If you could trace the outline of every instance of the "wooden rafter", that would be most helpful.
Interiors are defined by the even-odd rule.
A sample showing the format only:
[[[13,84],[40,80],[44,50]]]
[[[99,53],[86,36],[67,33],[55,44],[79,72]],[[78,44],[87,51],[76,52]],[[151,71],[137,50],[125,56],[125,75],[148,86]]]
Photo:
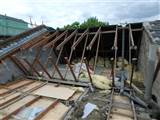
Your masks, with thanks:
[[[33,46],[32,47],[32,48],[36,47],[43,46],[50,40],[58,34],[58,31],[55,32],[47,37],[46,37],[42,40]]]
[[[73,43],[72,49],[75,49],[77,45],[81,42],[84,36],[88,33],[89,29],[87,28],[83,33],[74,44]]]
[[[53,78],[51,76],[46,69],[38,59],[37,62],[38,62],[40,66],[47,75],[49,78]]]
[[[53,45],[60,39],[67,33],[67,30],[65,31],[58,36],[54,39],[45,45],[44,48],[45,48],[49,47]]]
[[[41,76],[38,71],[33,67],[35,66],[32,66],[25,58],[24,60],[29,67],[40,77],[41,77]]]
[[[65,38],[63,42],[56,47],[57,50],[61,50],[59,49],[66,44],[77,32],[77,30],[73,31],[67,38]]]
[[[15,56],[11,56],[11,54],[9,57],[15,64],[25,75],[29,75],[29,73],[27,69],[20,61],[21,60],[18,60]]]
[[[94,36],[92,40],[87,47],[87,49],[91,50],[92,47],[95,41],[98,36],[99,32],[100,34],[101,27],[99,27],[99,28]]]

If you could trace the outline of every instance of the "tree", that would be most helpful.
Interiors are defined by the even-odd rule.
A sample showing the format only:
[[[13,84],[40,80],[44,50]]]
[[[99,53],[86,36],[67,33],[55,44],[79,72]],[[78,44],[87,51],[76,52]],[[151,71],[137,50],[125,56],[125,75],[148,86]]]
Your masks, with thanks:
[[[95,17],[91,17],[87,19],[87,20],[80,24],[80,23],[76,21],[77,22],[73,22],[70,26],[69,24],[63,27],[62,29],[76,29],[80,28],[84,29],[82,28],[96,27],[105,26],[110,24],[105,22],[100,21]]]
[[[74,22],[70,25],[68,25],[64,26],[64,29],[75,29],[79,28],[80,24],[80,23],[76,21],[77,22]]]
[[[80,26],[80,28],[86,28],[95,27],[106,26],[107,24],[107,23],[100,21],[95,17],[91,17],[86,20],[88,21],[84,21]]]

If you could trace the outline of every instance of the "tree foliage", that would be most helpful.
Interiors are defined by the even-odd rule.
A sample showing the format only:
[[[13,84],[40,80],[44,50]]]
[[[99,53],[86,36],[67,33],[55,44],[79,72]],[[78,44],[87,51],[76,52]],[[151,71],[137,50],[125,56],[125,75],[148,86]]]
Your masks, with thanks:
[[[80,23],[76,21],[77,22],[73,22],[70,26],[69,24],[63,27],[65,28],[62,29],[76,29],[80,27]]]
[[[64,26],[62,29],[75,29],[82,28],[83,29],[84,28],[97,27],[109,25],[109,23],[104,22],[100,21],[95,17],[91,17],[87,19],[87,20],[80,24],[78,21],[76,21],[69,25],[69,24]]]

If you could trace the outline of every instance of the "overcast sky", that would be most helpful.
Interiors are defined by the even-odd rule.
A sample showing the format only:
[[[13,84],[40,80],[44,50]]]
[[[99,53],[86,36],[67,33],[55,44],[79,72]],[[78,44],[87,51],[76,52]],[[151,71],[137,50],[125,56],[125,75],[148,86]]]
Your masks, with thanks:
[[[92,16],[96,16],[99,19],[103,21],[108,22],[111,24],[115,24],[127,22],[133,22],[146,21],[160,19],[160,0],[0,0],[0,14],[6,14],[10,16],[25,20],[25,21],[29,22],[29,16],[33,17],[32,18],[32,21],[36,21],[37,24],[41,24],[42,19],[46,25],[56,28],[57,27],[61,27],[67,24],[69,24],[75,21],[83,22],[86,19]]]

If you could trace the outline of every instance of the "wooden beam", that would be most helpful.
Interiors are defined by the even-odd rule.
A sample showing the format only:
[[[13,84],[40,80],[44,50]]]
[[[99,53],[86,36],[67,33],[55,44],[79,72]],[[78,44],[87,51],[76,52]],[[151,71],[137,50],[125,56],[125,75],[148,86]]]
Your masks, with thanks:
[[[1,107],[17,99],[21,96],[19,95],[16,96],[0,104],[0,108]]]
[[[58,65],[59,61],[60,58],[64,47],[63,45],[60,49],[60,51],[58,55],[58,57],[56,61],[55,65]],[[53,78],[55,74],[55,70],[53,70],[53,74],[52,76]],[[67,36],[67,34],[66,34],[64,40]]]
[[[56,100],[50,105],[42,112],[33,120],[39,120],[44,116],[52,109],[59,103],[59,100],[58,99]]]
[[[40,47],[36,49],[37,51],[36,55],[33,62],[32,63],[31,70],[32,72],[33,68],[37,61],[40,57],[41,52],[42,48],[43,47]]]
[[[65,57],[66,63],[67,61],[68,66],[70,69],[72,75],[75,81],[78,82],[78,81],[72,68],[69,62],[67,57]]]
[[[129,23],[129,36],[131,40],[131,44],[133,48],[135,46],[132,33],[131,25]]]
[[[9,100],[5,103],[4,102],[3,106],[0,107],[0,109],[3,109],[16,102],[19,100],[23,99],[24,97],[28,95],[32,92],[40,88],[41,87],[42,87],[48,83],[46,82],[41,84],[37,86],[36,86],[33,88],[26,91],[25,92],[22,96],[22,94],[17,96],[18,97],[13,98]],[[39,79],[38,78],[38,80],[39,80]]]
[[[83,38],[87,33],[89,31],[88,27],[83,33],[74,44],[73,43],[72,49],[75,49],[78,44],[80,43]]]
[[[85,50],[86,52],[86,47],[88,40],[88,33],[85,40],[85,44],[84,45],[82,54],[80,64],[81,62],[80,67],[78,77],[79,78],[81,72],[83,60],[84,60]]]
[[[112,64],[113,65],[112,68],[112,73],[113,77],[112,75],[113,79],[112,77],[113,82],[112,80],[112,85],[115,85],[115,75],[116,71],[115,73],[117,62],[117,53],[118,47],[117,46],[117,42],[118,38],[117,40],[118,36],[118,26],[116,26],[116,30],[114,40],[114,44],[112,48],[114,51],[114,56],[113,60],[114,60]]]
[[[49,36],[44,38],[44,39],[39,42],[33,46],[32,47],[32,48],[36,47],[43,46],[50,40],[58,34],[58,31],[55,32]]]
[[[92,47],[99,33],[100,33],[101,27],[99,27],[99,28],[94,36],[92,40],[87,47],[87,49],[91,50]]]
[[[9,57],[13,62],[25,75],[29,75],[29,72],[28,71],[22,63],[15,57],[10,55]]]
[[[66,44],[77,32],[77,30],[76,30],[70,34],[67,38],[65,38],[63,42],[56,47],[57,50],[61,50],[59,49]]]
[[[118,32],[118,26],[116,26],[116,30],[114,39],[114,43],[113,47],[114,49],[117,48],[117,44]]]
[[[69,60],[68,60],[70,63],[74,49],[71,49],[70,55],[69,56]],[[68,72],[68,66],[67,65],[65,72],[64,77],[65,79]],[[72,46],[75,42],[77,37],[77,33],[74,38],[74,39]]]
[[[58,73],[61,79],[64,80],[64,79],[59,69],[56,64],[53,63],[54,67]]]
[[[96,51],[96,55],[94,65],[94,74],[95,72],[97,61],[98,55],[99,51],[98,53],[99,49],[99,46],[100,42],[101,38],[100,40],[101,34],[99,34],[98,42]]]
[[[41,77],[41,76],[38,71],[33,67],[35,66],[32,66],[25,58],[24,60],[29,67],[40,77]]]
[[[88,66],[89,66],[88,62],[87,62],[86,58],[84,58],[85,66],[86,64],[87,71],[91,85],[92,85],[93,88],[94,86],[93,82],[90,71]]]
[[[69,85],[80,86],[85,87],[89,87],[88,83],[86,82],[84,82],[80,81],[76,82],[72,80],[62,80],[58,78],[53,78],[55,79],[51,78],[53,79],[42,78],[41,80],[43,81],[47,81],[53,83],[59,83],[57,84],[61,83],[59,84]],[[38,78],[33,76],[27,76],[27,78],[35,80],[38,80]]]
[[[40,97],[39,95],[38,97],[37,97],[34,99],[30,101],[24,105],[23,105],[19,108],[14,111],[3,118],[1,119],[4,120],[9,120],[10,117],[11,119],[12,115],[15,115],[19,112],[25,107],[27,107],[34,103],[41,98]]]
[[[45,48],[49,47],[53,45],[60,39],[67,33],[67,30],[65,31],[58,36],[50,42],[45,45],[44,48]]]
[[[47,32],[40,34],[40,35],[35,38],[34,38],[20,48],[20,50],[24,50],[29,48],[37,43],[42,40],[44,36],[48,35],[48,32]]]
[[[0,96],[3,96],[4,95],[14,91],[15,90],[19,89],[18,89],[31,84],[34,83],[34,81],[30,81],[30,82],[21,85],[21,86],[19,86],[13,89],[9,89],[10,90],[0,94]],[[16,84],[16,83],[15,83]],[[8,89],[8,88],[7,89]]]
[[[51,76],[46,69],[38,59],[37,62],[38,62],[40,66],[47,75],[49,78],[53,78]]]

